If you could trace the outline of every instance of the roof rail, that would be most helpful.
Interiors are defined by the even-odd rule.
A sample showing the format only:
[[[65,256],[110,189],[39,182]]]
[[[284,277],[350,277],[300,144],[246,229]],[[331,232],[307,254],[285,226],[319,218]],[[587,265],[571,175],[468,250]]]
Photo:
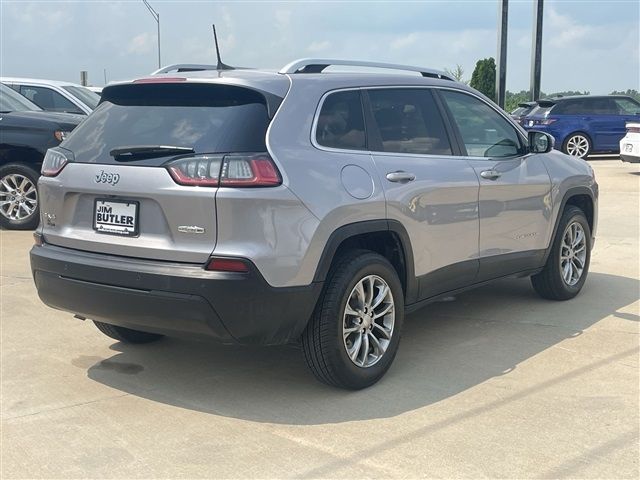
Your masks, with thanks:
[[[204,71],[207,70],[217,70],[217,65],[197,64],[173,64],[161,68],[151,73],[151,75],[164,74],[164,73],[177,72]]]
[[[418,72],[424,77],[443,79],[454,81],[452,77],[441,71],[421,67],[365,61],[339,60],[334,59],[299,59],[288,64],[281,69],[279,73],[284,74],[307,73],[319,73],[328,67],[336,65],[348,66],[367,67]]]

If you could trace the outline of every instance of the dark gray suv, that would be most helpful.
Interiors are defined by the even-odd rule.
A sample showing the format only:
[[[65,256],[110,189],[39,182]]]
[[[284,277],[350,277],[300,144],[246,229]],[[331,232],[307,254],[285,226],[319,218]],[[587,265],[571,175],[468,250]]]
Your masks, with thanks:
[[[30,258],[39,296],[47,305],[93,320],[101,331],[120,342],[144,343],[169,335],[207,336],[226,343],[273,345],[300,341],[309,367],[320,380],[335,386],[357,389],[372,385],[388,371],[398,348],[405,314],[447,295],[500,278],[531,276],[534,289],[546,299],[565,300],[574,297],[585,283],[596,225],[598,188],[590,165],[554,150],[548,134],[524,131],[483,95],[437,71],[418,67],[326,60],[299,60],[276,72],[249,70],[207,70],[157,75],[105,87],[100,105],[61,146],[48,151],[39,185],[42,202],[41,223]],[[334,65],[402,69],[406,74],[325,72]]]

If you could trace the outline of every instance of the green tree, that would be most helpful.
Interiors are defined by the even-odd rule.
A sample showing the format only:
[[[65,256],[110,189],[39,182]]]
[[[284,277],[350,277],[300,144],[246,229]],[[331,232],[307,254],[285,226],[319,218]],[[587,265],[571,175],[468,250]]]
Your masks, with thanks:
[[[456,81],[467,84],[468,82],[469,81],[463,79],[464,74],[464,70],[462,66],[460,64],[456,64],[456,67],[452,69],[446,68],[444,69],[445,73],[449,75],[455,79]]]
[[[489,98],[495,101],[496,73],[496,66],[494,58],[490,57],[491,58],[483,59],[478,61],[471,77],[470,86],[481,92]]]

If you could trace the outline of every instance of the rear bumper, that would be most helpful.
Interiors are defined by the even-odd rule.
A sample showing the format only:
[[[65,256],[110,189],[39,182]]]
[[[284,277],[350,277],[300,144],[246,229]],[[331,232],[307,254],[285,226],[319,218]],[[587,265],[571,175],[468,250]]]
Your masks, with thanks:
[[[85,252],[45,244],[33,247],[30,254],[32,272],[40,298],[48,306],[102,322],[155,333],[207,337],[226,343],[271,345],[291,342],[299,337],[312,313],[323,284],[318,282],[302,287],[275,288],[268,284],[257,269],[252,265],[249,273],[232,273],[208,272],[199,265],[152,261]]]
[[[623,162],[634,163],[640,163],[640,156],[638,155],[625,154],[621,153],[620,157]]]

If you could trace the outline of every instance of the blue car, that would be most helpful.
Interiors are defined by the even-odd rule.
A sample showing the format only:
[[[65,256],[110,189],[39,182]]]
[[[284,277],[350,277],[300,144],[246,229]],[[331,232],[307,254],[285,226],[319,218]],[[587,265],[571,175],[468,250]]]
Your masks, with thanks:
[[[625,123],[629,121],[640,121],[640,103],[631,97],[610,95],[608,96],[574,96],[562,97],[539,100],[538,105],[523,121],[524,128],[528,130],[537,130],[547,132],[555,138],[555,148],[574,156],[584,158],[593,153],[619,153],[619,142],[626,134]]]

